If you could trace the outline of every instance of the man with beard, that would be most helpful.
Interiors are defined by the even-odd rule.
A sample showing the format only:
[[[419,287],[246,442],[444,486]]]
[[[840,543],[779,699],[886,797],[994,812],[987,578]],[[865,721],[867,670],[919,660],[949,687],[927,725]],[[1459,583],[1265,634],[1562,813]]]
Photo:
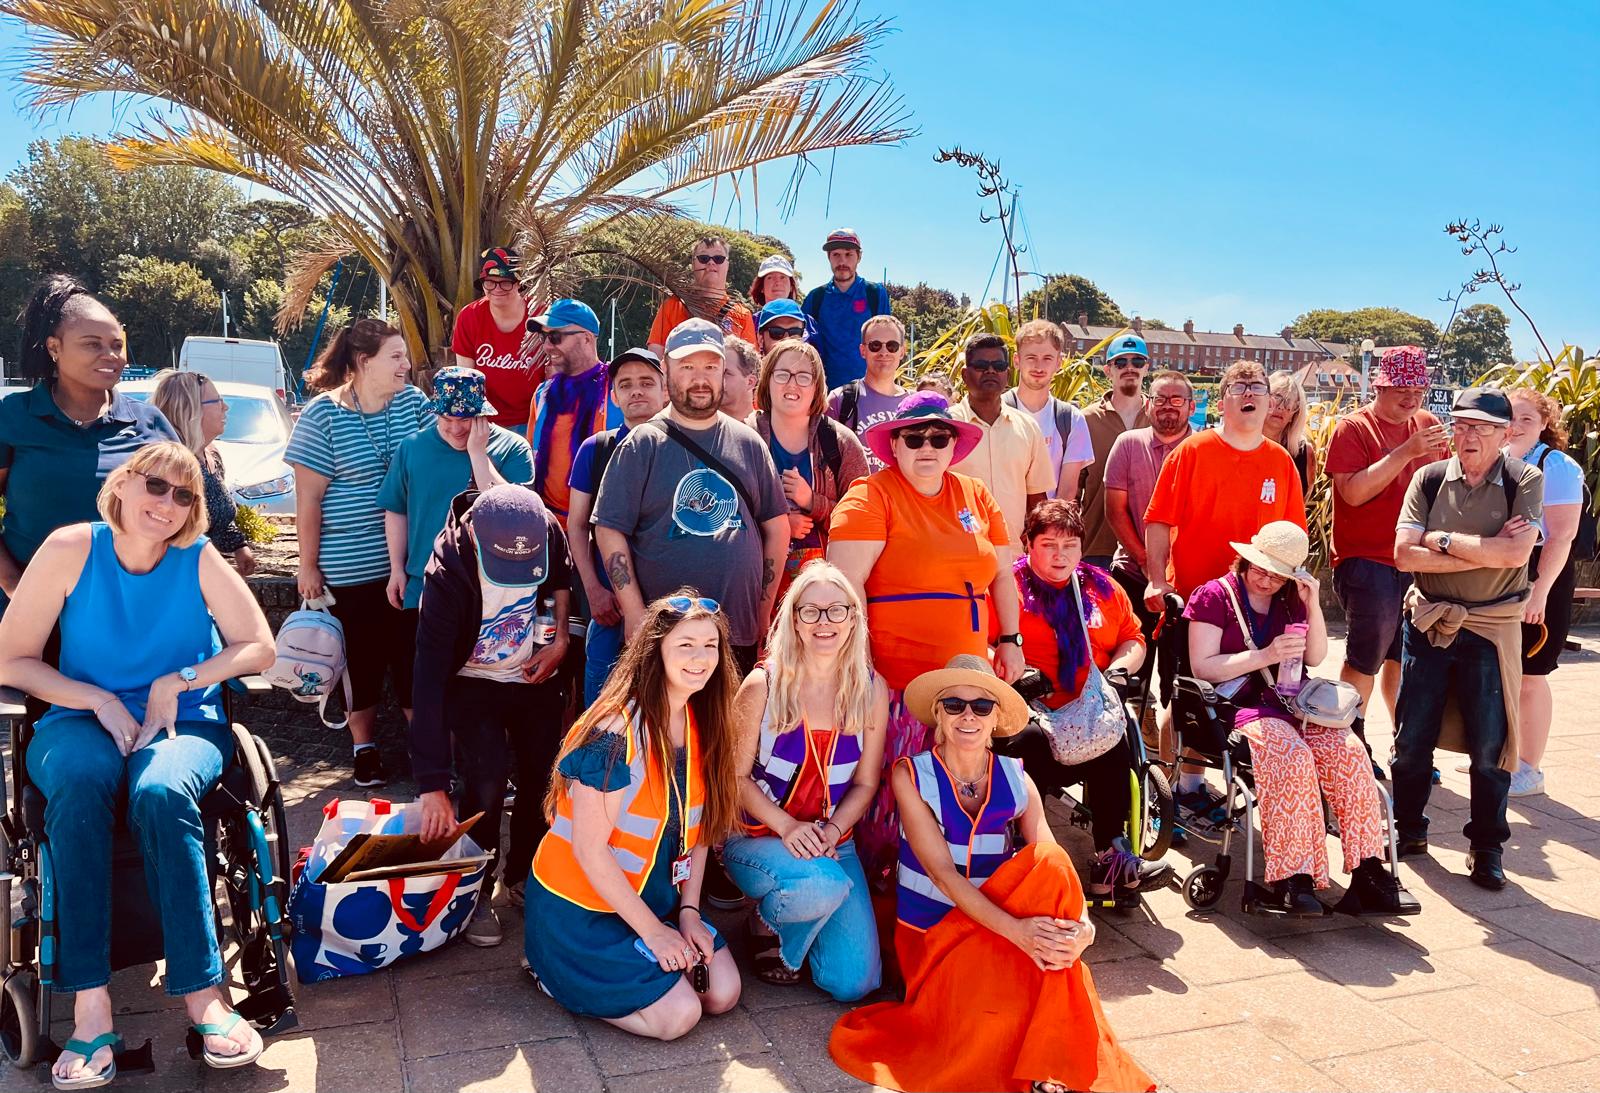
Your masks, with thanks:
[[[729,252],[726,242],[718,236],[706,236],[697,240],[692,250],[692,277],[697,291],[695,300],[687,302],[677,296],[669,296],[657,312],[648,335],[649,350],[660,356],[668,333],[693,316],[705,317],[726,334],[735,334],[753,344],[758,340],[751,311],[728,294]]]
[[[589,306],[575,299],[560,299],[544,314],[528,320],[530,329],[542,331],[553,355],[553,375],[536,389],[531,406],[528,438],[535,451],[534,487],[565,529],[570,505],[569,477],[575,455],[581,443],[593,433],[622,424],[621,412],[609,398],[608,368],[597,356],[598,318]]]
[[[757,646],[771,617],[778,576],[789,549],[788,508],[779,475],[766,446],[755,431],[719,412],[725,349],[723,331],[707,320],[690,319],[674,328],[665,341],[668,413],[631,430],[615,451],[601,483],[594,510],[595,537],[622,616],[625,638],[633,636],[648,602],[688,585],[719,603],[728,617],[733,651],[743,674],[753,668]]]
[[[1143,382],[1150,363],[1146,344],[1140,336],[1130,334],[1117,337],[1106,349],[1103,368],[1112,389],[1083,414],[1093,446],[1093,462],[1084,470],[1081,507],[1085,524],[1084,561],[1109,569],[1119,540],[1106,515],[1104,472],[1112,445],[1121,434],[1131,429],[1147,427],[1151,422],[1143,392]],[[1069,483],[1066,491],[1059,495],[1065,499],[1073,500]]]
[[[950,407],[951,417],[977,425],[984,435],[975,449],[950,469],[980,480],[988,487],[1002,513],[1014,547],[1021,550],[1021,532],[1027,513],[1048,495],[1056,480],[1045,441],[1031,414],[1005,404],[1003,398],[1009,386],[1010,361],[1005,341],[997,335],[980,332],[969,337],[964,347],[962,375],[968,397]]]
[[[853,229],[841,228],[830,233],[824,244],[832,275],[830,281],[811,290],[804,299],[803,310],[816,327],[815,345],[824,361],[828,389],[862,378],[866,370],[866,361],[861,352],[862,325],[869,317],[890,313],[891,309],[887,286],[858,277],[857,270],[863,254],[859,237]]]

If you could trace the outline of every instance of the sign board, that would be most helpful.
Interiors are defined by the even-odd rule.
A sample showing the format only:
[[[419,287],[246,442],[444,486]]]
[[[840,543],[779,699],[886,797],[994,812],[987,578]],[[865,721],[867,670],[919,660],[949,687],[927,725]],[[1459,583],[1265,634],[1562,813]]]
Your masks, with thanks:
[[[1442,421],[1448,421],[1453,400],[1456,392],[1451,388],[1430,387],[1427,393],[1425,408]]]

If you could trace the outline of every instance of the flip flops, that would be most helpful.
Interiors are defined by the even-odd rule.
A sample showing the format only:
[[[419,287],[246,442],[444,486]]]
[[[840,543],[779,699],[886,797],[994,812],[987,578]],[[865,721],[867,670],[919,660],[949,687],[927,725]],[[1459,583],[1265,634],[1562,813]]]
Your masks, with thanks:
[[[90,1041],[68,1039],[62,1051],[77,1053],[88,1063],[96,1052],[107,1045],[113,1049],[113,1059],[103,1070],[90,1072],[76,1078],[61,1078],[52,1071],[51,1078],[53,1086],[59,1090],[79,1090],[105,1086],[115,1079],[117,1071],[116,1054],[124,1048],[122,1038],[114,1032],[108,1032]]]
[[[256,1061],[264,1049],[264,1044],[259,1034],[252,1028],[252,1043],[249,1048],[234,1054],[216,1053],[205,1047],[205,1037],[212,1036],[227,1038],[244,1019],[235,1011],[229,1018],[217,1023],[194,1024],[190,1026],[193,1037],[190,1047],[191,1055],[199,1055],[208,1067],[219,1069],[230,1069],[248,1065]],[[194,1041],[199,1042],[197,1052]]]

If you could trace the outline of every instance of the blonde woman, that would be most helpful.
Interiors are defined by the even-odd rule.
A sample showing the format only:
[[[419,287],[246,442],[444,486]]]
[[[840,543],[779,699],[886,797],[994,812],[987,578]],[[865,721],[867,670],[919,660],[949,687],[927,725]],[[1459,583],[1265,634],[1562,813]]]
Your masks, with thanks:
[[[1307,438],[1308,415],[1308,401],[1303,387],[1291,372],[1277,371],[1269,377],[1270,396],[1269,411],[1263,429],[1264,437],[1278,444],[1288,451],[1300,476],[1303,494],[1308,492],[1316,471],[1314,452]]]
[[[242,576],[250,576],[256,569],[255,558],[235,520],[237,506],[226,485],[224,465],[214,443],[225,431],[229,408],[210,378],[198,372],[169,370],[158,372],[151,402],[177,431],[180,440],[198,459],[204,483],[204,501],[209,523],[208,537],[217,550],[230,558]]]
[[[273,637],[260,608],[239,576],[206,541],[200,465],[186,447],[170,441],[145,447],[109,475],[98,497],[100,522],[72,525],[53,532],[32,559],[0,628],[0,680],[50,704],[25,755],[29,776],[46,797],[45,826],[55,866],[58,948],[54,990],[74,994],[74,1031],[51,1074],[57,1088],[87,1088],[114,1079],[118,1046],[110,994],[111,868],[113,837],[125,799],[126,822],[139,841],[165,944],[167,994],[183,999],[191,1026],[202,1038],[204,1062],[215,1069],[245,1065],[261,1054],[262,1039],[226,1000],[199,805],[233,757],[233,738],[221,704],[221,683],[265,668],[273,658]],[[45,661],[45,644],[58,623],[62,634],[58,668]]]
[[[826,562],[814,562],[799,573],[780,603],[769,637],[767,660],[744,681],[735,706],[740,731],[737,770],[748,772],[739,785],[747,834],[731,836],[722,853],[729,876],[756,902],[756,934],[770,942],[756,953],[756,976],[770,983],[792,984],[808,960],[815,984],[839,1001],[854,1001],[881,983],[881,960],[869,889],[850,834],[878,790],[888,712],[888,690],[871,668],[862,602],[844,573]]]

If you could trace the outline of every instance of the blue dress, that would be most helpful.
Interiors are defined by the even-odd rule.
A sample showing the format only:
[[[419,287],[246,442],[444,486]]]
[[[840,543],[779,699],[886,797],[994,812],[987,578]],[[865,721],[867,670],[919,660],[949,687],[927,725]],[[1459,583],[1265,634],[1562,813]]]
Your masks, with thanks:
[[[634,946],[639,937],[619,914],[586,910],[549,890],[531,874],[525,892],[525,951],[530,966],[551,996],[571,1013],[605,1019],[623,1018],[658,1001],[683,977],[680,971],[663,971],[657,962],[645,958]],[[669,811],[657,856],[640,896],[652,912],[674,926],[680,892],[671,882],[671,863],[680,844],[680,803],[687,773],[687,752],[680,747],[675,754],[675,775],[681,792],[669,795]],[[561,761],[556,774],[604,792],[623,789],[630,775],[625,756],[626,739],[615,732],[598,732]],[[726,945],[720,933],[715,936],[718,950]]]

